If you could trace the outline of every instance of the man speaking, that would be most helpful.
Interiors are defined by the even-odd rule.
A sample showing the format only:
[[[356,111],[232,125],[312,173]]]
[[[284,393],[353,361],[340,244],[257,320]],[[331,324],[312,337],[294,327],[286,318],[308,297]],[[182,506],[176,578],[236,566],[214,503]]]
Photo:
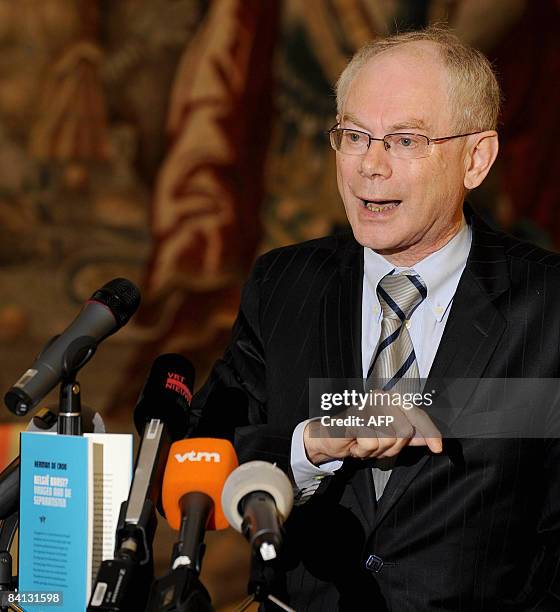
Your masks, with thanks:
[[[309,379],[363,379],[371,389],[380,378],[388,389],[407,379],[416,380],[445,378],[558,378],[560,370],[560,257],[489,228],[465,203],[468,193],[483,182],[498,153],[497,122],[500,92],[488,60],[444,30],[432,29],[379,39],[361,49],[342,73],[337,85],[337,123],[328,134],[336,156],[338,188],[353,232],[275,250],[259,258],[245,287],[231,343],[192,404],[201,430],[232,433],[241,462],[257,458],[275,462],[292,476],[301,503],[289,519],[276,595],[298,610],[475,611],[560,610],[560,444],[557,439],[516,437],[449,439],[438,430],[430,412],[400,410],[401,433],[334,437],[313,435],[317,422],[309,419]],[[449,410],[470,411],[467,397]],[[504,406],[494,406],[487,419],[497,418]]]

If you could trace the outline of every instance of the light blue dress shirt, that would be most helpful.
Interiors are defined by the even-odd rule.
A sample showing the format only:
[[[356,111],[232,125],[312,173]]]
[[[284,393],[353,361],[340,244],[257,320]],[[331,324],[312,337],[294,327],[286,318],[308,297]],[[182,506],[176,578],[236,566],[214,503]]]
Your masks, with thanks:
[[[393,271],[414,270],[423,280],[427,288],[427,297],[416,309],[410,319],[408,329],[414,349],[421,378],[427,378],[432,365],[444,331],[455,292],[466,264],[472,241],[471,229],[464,220],[458,232],[445,246],[414,265],[402,268],[396,267],[372,249],[364,248],[364,271],[362,301],[362,373],[365,380],[375,350],[379,341],[381,330],[382,311],[376,289],[379,282],[383,277]],[[309,420],[305,420],[295,428],[292,438],[291,453],[291,466],[297,489],[296,501],[302,503],[318,488],[321,479],[332,474],[341,467],[342,461],[335,460],[316,466],[309,461],[306,454],[303,439],[304,429]]]

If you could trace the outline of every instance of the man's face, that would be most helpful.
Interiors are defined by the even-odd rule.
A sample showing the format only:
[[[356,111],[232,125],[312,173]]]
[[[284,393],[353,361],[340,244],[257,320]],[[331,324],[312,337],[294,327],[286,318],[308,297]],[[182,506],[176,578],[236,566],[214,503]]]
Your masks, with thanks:
[[[431,156],[418,159],[395,159],[384,147],[382,142],[372,141],[366,155],[336,154],[338,186],[356,241],[375,250],[397,265],[412,265],[443,246],[455,234],[461,223],[464,188],[463,181],[466,167],[465,138],[432,145]],[[339,120],[340,126],[364,131],[377,138],[396,132],[418,133],[433,138],[456,134],[448,93],[447,74],[432,43],[410,43],[394,50],[385,52],[371,59],[357,74],[352,82]]]

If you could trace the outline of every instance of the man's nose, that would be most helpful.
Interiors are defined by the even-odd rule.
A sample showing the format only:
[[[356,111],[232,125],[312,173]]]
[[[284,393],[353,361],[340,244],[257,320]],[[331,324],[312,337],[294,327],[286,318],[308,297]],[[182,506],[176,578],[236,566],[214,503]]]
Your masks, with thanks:
[[[391,157],[389,153],[385,148],[384,142],[379,140],[372,140],[367,151],[362,157],[360,167],[360,171],[364,176],[371,177],[378,175],[385,177],[389,177],[392,171],[391,162]]]

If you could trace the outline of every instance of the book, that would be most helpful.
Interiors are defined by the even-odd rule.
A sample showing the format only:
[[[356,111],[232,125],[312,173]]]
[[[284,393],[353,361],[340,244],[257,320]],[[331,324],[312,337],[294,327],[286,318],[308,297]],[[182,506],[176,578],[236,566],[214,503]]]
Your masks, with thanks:
[[[131,434],[86,434],[82,436],[71,436],[30,432],[22,432],[20,442],[21,467],[20,478],[19,577],[19,592],[31,592],[62,593],[63,603],[56,608],[59,612],[79,612],[86,610],[92,584],[101,561],[113,556],[115,532],[121,503],[127,499],[132,476],[133,456],[133,438]],[[42,605],[32,605],[33,612],[42,612]],[[44,606],[45,612],[53,610],[51,606]]]

